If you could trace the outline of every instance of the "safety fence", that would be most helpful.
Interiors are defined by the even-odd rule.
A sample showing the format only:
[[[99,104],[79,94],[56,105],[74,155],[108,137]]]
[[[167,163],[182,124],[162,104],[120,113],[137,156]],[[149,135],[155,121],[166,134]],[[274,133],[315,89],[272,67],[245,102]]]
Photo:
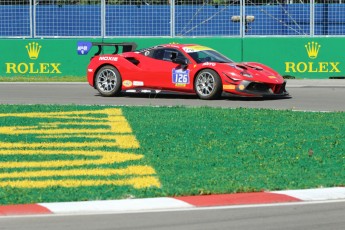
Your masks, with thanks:
[[[103,38],[126,37],[205,37],[214,36],[237,37],[264,36],[345,36],[345,4],[340,0],[322,0],[318,1],[312,0],[307,1],[303,0],[67,0],[2,0],[0,4],[0,38],[45,38],[92,37]]]

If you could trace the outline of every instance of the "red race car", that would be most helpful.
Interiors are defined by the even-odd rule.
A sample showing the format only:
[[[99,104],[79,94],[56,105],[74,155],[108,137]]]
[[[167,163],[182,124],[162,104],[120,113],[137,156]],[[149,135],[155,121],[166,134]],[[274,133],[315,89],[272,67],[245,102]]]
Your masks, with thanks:
[[[285,88],[286,82],[277,72],[262,64],[251,62],[236,63],[213,49],[204,46],[193,44],[168,44],[160,45],[140,50],[136,50],[137,45],[134,43],[85,43],[78,43],[78,54],[87,54],[90,50],[92,46],[98,46],[98,52],[92,57],[87,69],[87,78],[90,85],[99,91],[102,96],[114,96],[119,95],[121,91],[149,89],[197,94],[202,99],[215,99],[221,96],[222,92],[243,96],[255,97],[274,96],[280,97],[289,95]],[[100,54],[106,46],[113,46],[115,50],[112,54]]]

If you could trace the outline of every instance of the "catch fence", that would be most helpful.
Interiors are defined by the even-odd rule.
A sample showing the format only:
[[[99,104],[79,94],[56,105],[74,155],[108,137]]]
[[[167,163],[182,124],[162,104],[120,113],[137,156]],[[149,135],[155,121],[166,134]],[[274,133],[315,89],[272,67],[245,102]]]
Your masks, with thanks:
[[[218,36],[222,37],[279,36],[298,36],[302,37],[323,36],[345,36],[345,4],[340,0],[322,0],[318,1],[312,0],[308,1],[302,0],[67,0],[1,0],[0,5],[0,38],[48,38],[81,37],[107,38],[122,37],[205,37]]]

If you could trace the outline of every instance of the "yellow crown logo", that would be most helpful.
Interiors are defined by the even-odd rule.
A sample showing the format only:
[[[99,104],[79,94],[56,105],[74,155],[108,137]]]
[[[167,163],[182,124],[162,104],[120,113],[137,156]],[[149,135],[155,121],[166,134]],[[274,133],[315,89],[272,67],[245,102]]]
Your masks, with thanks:
[[[28,54],[30,59],[35,60],[38,58],[40,50],[42,46],[41,47],[38,43],[32,42],[33,43],[29,43],[26,47]]]
[[[313,59],[317,58],[319,50],[320,50],[321,45],[320,45],[316,42],[308,42],[307,46],[306,44],[305,46],[307,53],[309,57],[309,58]]]

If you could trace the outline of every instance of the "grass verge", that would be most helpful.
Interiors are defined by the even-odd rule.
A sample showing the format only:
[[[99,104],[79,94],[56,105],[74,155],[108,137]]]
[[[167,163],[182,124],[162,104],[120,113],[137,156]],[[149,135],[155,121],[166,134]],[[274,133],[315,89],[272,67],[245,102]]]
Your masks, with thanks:
[[[263,109],[242,109],[163,107],[127,107],[34,105],[28,106],[0,105],[0,156],[0,204],[9,204],[66,201],[96,200],[189,195],[232,193],[268,190],[300,189],[322,187],[343,186],[345,182],[345,112],[320,113],[314,112],[279,111]]]

